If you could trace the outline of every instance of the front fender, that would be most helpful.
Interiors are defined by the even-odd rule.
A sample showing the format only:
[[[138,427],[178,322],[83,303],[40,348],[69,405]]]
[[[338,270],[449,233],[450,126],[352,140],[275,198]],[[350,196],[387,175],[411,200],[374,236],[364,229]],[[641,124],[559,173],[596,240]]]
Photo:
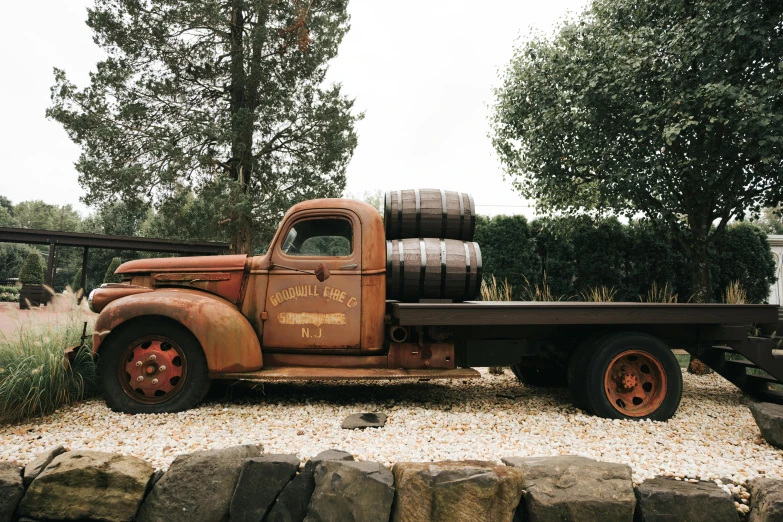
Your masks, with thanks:
[[[199,341],[205,354],[210,372],[241,372],[259,370],[263,365],[261,348],[257,335],[248,321],[232,304],[221,298],[195,290],[181,289],[164,289],[151,292],[126,296],[111,302],[101,312],[95,324],[93,336],[93,352],[98,352],[103,342],[121,325],[129,320],[145,316],[160,316],[167,317],[185,326]]]

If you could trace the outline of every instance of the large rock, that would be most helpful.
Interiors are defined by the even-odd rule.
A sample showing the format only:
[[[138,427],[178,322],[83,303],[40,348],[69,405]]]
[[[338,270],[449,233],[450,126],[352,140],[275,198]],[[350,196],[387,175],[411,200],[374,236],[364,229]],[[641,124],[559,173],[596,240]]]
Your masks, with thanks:
[[[306,463],[303,470],[287,484],[276,500],[264,522],[302,522],[306,515],[308,505],[315,487],[314,473],[317,465],[326,460],[343,461],[354,461],[353,455],[339,450],[327,450],[318,454]]]
[[[122,522],[132,520],[143,499],[148,484],[155,470],[149,463],[135,457],[92,451],[70,451],[57,456],[32,482],[18,508],[19,515],[36,519],[71,520],[85,519]]]
[[[501,459],[508,465],[520,469],[523,473],[523,487],[526,491],[522,508],[532,522],[600,520],[605,522],[618,521],[632,522],[636,503],[631,475],[631,468],[627,465],[597,461],[579,456],[557,456],[553,457],[511,458]]]
[[[748,522],[783,522],[783,480],[775,479],[760,478],[751,480],[748,484],[751,496],[751,509]]]
[[[230,506],[230,521],[255,522],[262,520],[272,504],[283,489],[296,474],[300,464],[299,458],[295,455],[284,455],[270,454],[245,460]]]
[[[66,449],[61,445],[60,445],[41,454],[26,466],[25,466],[23,474],[24,487],[27,489],[32,482],[56,457],[66,452]]]
[[[637,515],[640,522],[672,522],[677,521],[702,522],[739,522],[739,517],[731,496],[713,483],[700,482],[696,484],[664,478],[658,478],[645,481],[637,487],[638,504]]]
[[[779,405],[770,403],[750,403],[750,410],[761,432],[762,437],[770,444],[779,448],[783,448],[783,405]]]
[[[137,522],[219,522],[228,520],[231,500],[243,465],[246,459],[260,456],[262,448],[252,445],[246,445],[217,450],[202,451],[176,457],[169,469],[154,486],[142,505],[137,517]]]
[[[462,462],[447,461],[430,463],[396,463],[393,468],[396,492],[393,522],[469,522],[483,520],[498,522],[511,522],[523,492],[523,472],[515,468],[481,461],[466,461]]]
[[[0,522],[10,522],[19,502],[22,498],[24,491],[22,479],[21,468],[13,463],[5,462],[0,462]]]
[[[395,493],[392,473],[379,463],[324,460],[315,469],[315,486],[304,522],[388,522]]]

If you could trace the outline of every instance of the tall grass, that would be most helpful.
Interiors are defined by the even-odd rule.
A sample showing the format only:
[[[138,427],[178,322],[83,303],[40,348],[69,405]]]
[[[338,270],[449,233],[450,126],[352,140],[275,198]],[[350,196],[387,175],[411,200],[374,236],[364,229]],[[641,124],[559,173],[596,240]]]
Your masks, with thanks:
[[[97,390],[95,368],[89,349],[79,351],[71,364],[64,357],[64,350],[69,346],[79,344],[83,329],[83,318],[74,301],[73,309],[63,316],[59,316],[55,322],[32,322],[19,327],[13,335],[0,335],[0,423],[11,423],[35,416],[48,414],[60,407],[94,395]],[[91,337],[87,337],[86,343],[89,348]]]
[[[617,291],[614,287],[609,288],[603,285],[596,287],[590,287],[586,290],[580,292],[583,301],[590,302],[613,302]]]
[[[745,290],[741,285],[739,281],[735,280],[730,282],[722,296],[723,302],[727,304],[748,304],[747,294]]]
[[[525,286],[523,289],[523,293],[528,301],[550,302],[553,301],[561,301],[563,297],[555,297],[552,292],[547,282],[547,275],[544,271],[541,283],[537,283],[531,284],[527,277],[523,275],[525,282]]]
[[[512,285],[508,283],[508,281],[505,277],[502,284],[498,284],[494,273],[488,283],[487,280],[482,280],[480,292],[482,302],[483,301],[512,301],[513,299]]]
[[[639,296],[641,302],[656,303],[665,303],[670,304],[678,302],[678,294],[674,294],[672,289],[668,287],[668,282],[662,287],[658,286],[655,280],[652,284],[645,297]]]

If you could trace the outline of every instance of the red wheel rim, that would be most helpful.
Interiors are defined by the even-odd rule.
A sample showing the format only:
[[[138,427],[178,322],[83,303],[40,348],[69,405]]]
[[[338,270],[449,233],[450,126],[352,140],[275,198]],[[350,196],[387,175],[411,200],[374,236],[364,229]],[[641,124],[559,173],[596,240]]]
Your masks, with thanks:
[[[629,417],[641,417],[649,415],[659,408],[666,396],[667,386],[667,379],[666,374],[659,360],[647,352],[636,350],[629,350],[619,354],[610,362],[605,373],[604,384],[608,400],[617,411]]]
[[[147,404],[155,404],[165,402],[174,397],[182,387],[187,376],[187,362],[184,353],[177,343],[167,337],[157,335],[144,337],[136,340],[127,347],[120,359],[118,367],[118,377],[126,394],[136,401]]]

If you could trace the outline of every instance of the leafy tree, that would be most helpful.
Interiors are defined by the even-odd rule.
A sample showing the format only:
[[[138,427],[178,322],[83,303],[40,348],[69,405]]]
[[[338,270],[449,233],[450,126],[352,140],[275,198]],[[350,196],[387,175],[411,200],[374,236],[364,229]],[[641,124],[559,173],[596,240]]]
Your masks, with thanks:
[[[29,253],[19,273],[19,280],[24,285],[39,285],[44,283],[44,270],[42,264],[41,255],[36,251],[34,251]]]
[[[19,226],[25,228],[64,231],[76,231],[81,221],[81,215],[70,204],[59,206],[46,203],[40,200],[34,200],[21,202],[14,207],[13,216],[19,222]]]
[[[534,37],[517,49],[497,92],[493,126],[493,143],[516,187],[525,197],[537,199],[543,208],[574,213],[610,210],[630,216],[640,214],[665,222],[691,260],[691,279],[696,301],[709,301],[710,289],[708,258],[709,245],[723,234],[730,220],[778,203],[783,197],[783,5],[779,0],[665,0],[640,2],[636,0],[595,0],[579,18],[564,24],[553,38]]]
[[[0,279],[8,279],[18,277],[22,266],[28,255],[33,251],[29,246],[21,244],[0,243]]]
[[[123,263],[120,257],[113,257],[108,267],[104,276],[103,283],[118,283],[122,280],[119,275],[115,274],[116,269]]]
[[[19,221],[13,216],[13,213],[3,206],[0,206],[0,227],[19,227],[20,225]]]
[[[774,234],[778,235],[783,234],[783,218],[780,213],[780,208],[775,208],[767,207],[762,210],[760,219],[757,224],[764,231],[769,234]]]
[[[134,203],[153,203],[160,211],[185,188],[209,200],[204,204],[225,222],[234,252],[252,253],[258,235],[276,225],[289,205],[307,198],[341,195],[345,182],[345,168],[357,143],[353,125],[360,116],[353,112],[353,101],[342,94],[340,85],[322,86],[329,60],[336,56],[339,44],[348,29],[347,0],[290,0],[270,2],[258,0],[97,0],[88,13],[87,25],[95,32],[94,40],[107,52],[107,59],[99,62],[88,87],[79,89],[69,81],[64,71],[55,69],[52,103],[46,114],[63,125],[72,140],[83,148],[77,164],[86,203],[104,205],[118,199]]]

